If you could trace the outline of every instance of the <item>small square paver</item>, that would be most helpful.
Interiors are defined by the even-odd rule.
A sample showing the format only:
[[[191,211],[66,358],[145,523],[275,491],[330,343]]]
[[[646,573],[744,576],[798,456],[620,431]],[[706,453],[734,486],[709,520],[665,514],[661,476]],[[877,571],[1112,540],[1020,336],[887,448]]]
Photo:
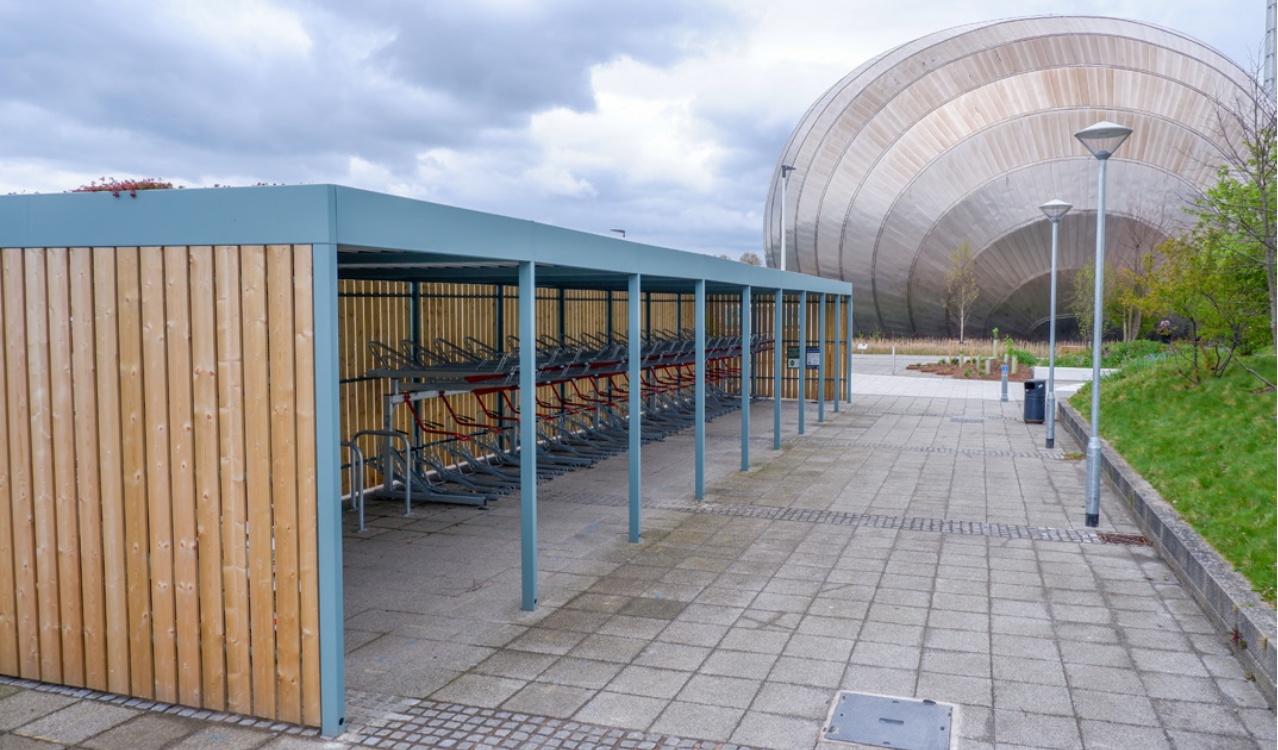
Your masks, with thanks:
[[[95,701],[80,701],[18,728],[15,733],[44,740],[65,744],[75,744],[101,733],[138,715],[138,711]]]

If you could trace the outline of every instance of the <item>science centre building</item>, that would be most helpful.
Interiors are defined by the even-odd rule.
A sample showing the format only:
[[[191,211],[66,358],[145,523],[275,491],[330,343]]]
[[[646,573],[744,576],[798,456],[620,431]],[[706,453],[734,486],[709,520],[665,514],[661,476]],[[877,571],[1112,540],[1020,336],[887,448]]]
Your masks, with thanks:
[[[1038,17],[979,23],[938,32],[888,51],[860,66],[827,91],[801,119],[778,161],[765,209],[765,245],[768,265],[854,283],[854,326],[862,335],[941,336],[957,334],[958,323],[945,314],[946,281],[956,250],[965,243],[972,250],[980,292],[966,326],[970,336],[997,329],[1016,336],[1046,337],[1049,308],[1051,226],[1038,207],[1054,198],[1074,205],[1061,221],[1057,316],[1065,315],[1073,275],[1094,257],[1096,238],[1098,164],[1073,133],[1105,120],[1131,127],[1133,133],[1109,161],[1106,194],[1106,265],[1121,268],[1188,224],[1184,208],[1213,183],[1228,150],[1242,136],[1225,112],[1247,106],[1257,92],[1252,78],[1231,59],[1183,34],[1144,23],[1101,17]]]

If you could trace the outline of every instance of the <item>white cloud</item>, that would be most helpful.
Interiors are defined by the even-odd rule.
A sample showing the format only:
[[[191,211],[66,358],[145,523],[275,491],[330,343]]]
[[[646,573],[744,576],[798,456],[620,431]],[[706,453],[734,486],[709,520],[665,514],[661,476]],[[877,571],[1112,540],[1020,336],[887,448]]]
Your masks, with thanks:
[[[107,5],[71,0],[0,4],[0,120],[0,192],[61,191],[100,177],[160,177],[187,185],[336,182],[598,232],[622,226],[636,239],[733,256],[760,248],[762,206],[775,162],[790,132],[813,101],[859,64],[904,42],[960,24],[1051,12],[1116,15],[1148,21],[1197,36],[1246,65],[1261,41],[1264,6],[1254,0],[1076,0],[1068,9],[1036,0],[654,0],[637,4],[600,4],[595,0],[488,0],[445,4],[374,0],[353,4],[332,0],[125,0]]]

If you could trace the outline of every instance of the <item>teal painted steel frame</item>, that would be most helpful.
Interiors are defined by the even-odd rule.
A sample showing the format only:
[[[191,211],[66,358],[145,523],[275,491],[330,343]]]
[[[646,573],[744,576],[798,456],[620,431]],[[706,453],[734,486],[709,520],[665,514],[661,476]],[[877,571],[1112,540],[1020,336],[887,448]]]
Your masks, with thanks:
[[[805,435],[807,370],[807,291],[801,291],[799,295],[798,320],[799,379],[798,398],[798,435]]]
[[[828,340],[826,336],[826,308],[827,300],[825,292],[819,294],[820,303],[818,319],[819,342],[818,389],[818,424],[825,422],[825,408],[826,360]]]
[[[629,452],[629,542],[636,543],[641,542],[641,506],[642,490],[641,457],[642,435],[642,382],[641,363],[642,350],[641,307],[641,274],[630,274],[628,281],[628,298],[627,302],[628,318],[628,399],[629,407],[628,430]]]
[[[843,335],[841,323],[842,317],[842,299],[841,295],[834,295],[834,333],[832,338],[834,349],[831,361],[834,369],[832,375],[834,385],[833,392],[833,411],[837,413],[840,409],[840,399],[842,387],[842,369],[841,364]]]
[[[741,308],[741,327],[742,351],[740,379],[741,399],[741,471],[748,471],[750,462],[749,451],[751,394],[753,373],[752,350],[751,341],[753,333],[752,328],[752,291],[750,286],[746,286],[742,289]]]
[[[847,361],[846,384],[846,400],[850,405],[852,401],[853,387],[853,360],[854,338],[853,315],[853,294],[851,291],[847,296]]]
[[[537,450],[536,373],[536,279],[535,262],[525,261],[519,263],[519,297],[518,301],[520,341],[519,357],[520,502],[521,537],[521,608],[526,611],[535,611],[538,603],[537,575],[538,571],[537,546],[537,488],[536,465]]]
[[[321,731],[326,737],[341,734],[345,725],[344,623],[340,456],[341,426],[338,374],[339,330],[337,311],[337,245],[330,243],[312,244],[313,272],[313,308],[316,439],[317,564],[319,619]]]
[[[705,334],[706,312],[706,281],[698,278],[695,282],[695,417],[695,480],[694,495],[696,500],[703,500],[705,491],[705,418],[706,396],[706,338]]]
[[[321,689],[321,730],[331,736],[343,728],[345,691],[340,504],[337,285],[340,278],[366,278],[374,267],[387,278],[408,282],[424,280],[513,285],[518,274],[521,341],[521,407],[526,417],[519,426],[522,444],[535,446],[535,290],[539,279],[544,287],[619,290],[636,281],[643,269],[662,268],[662,274],[643,276],[646,298],[652,291],[686,293],[695,282],[699,300],[697,323],[699,373],[704,373],[704,305],[707,292],[734,293],[750,288],[776,291],[774,361],[774,449],[781,446],[781,394],[785,351],[783,318],[785,290],[850,295],[850,284],[479,212],[335,185],[316,185],[143,191],[133,196],[94,193],[0,196],[0,247],[134,247],[138,246],[310,244],[315,258],[316,411]],[[535,448],[521,457],[521,551],[524,609],[537,604]],[[699,484],[704,482],[704,391],[698,399]],[[849,342],[848,395],[851,390],[851,346]],[[630,300],[633,332],[637,299]],[[633,471],[638,475],[637,451],[632,451]],[[851,309],[847,330],[851,342]]]
[[[784,321],[784,290],[778,288],[775,293],[774,316],[774,357],[773,408],[773,450],[781,450],[782,410],[781,406],[782,396],[784,358],[785,352],[783,331]]]

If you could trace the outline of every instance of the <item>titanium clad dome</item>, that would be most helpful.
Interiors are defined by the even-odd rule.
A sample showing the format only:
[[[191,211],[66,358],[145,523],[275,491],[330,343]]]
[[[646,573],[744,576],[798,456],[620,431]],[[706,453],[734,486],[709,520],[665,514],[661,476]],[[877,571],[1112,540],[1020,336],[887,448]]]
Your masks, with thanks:
[[[1228,139],[1220,106],[1235,107],[1250,96],[1252,80],[1235,62],[1187,36],[1144,23],[1100,17],[1036,17],[975,24],[935,33],[886,52],[856,69],[823,95],[801,119],[776,165],[765,211],[765,249],[769,266],[779,266],[781,165],[793,165],[786,189],[786,269],[853,282],[856,330],[898,335],[941,336],[958,331],[944,311],[945,281],[953,252],[964,242],[973,250],[981,292],[966,326],[977,336],[995,327],[1014,335],[1043,334],[1049,310],[1050,225],[1037,206],[1056,198],[1075,206],[1060,224],[1058,317],[1065,308],[1073,274],[1094,256],[1098,163],[1072,134],[1103,119],[1129,126],[1135,132],[1109,161],[1107,185],[1107,263],[1124,264],[1187,224],[1183,208],[1213,182]]]

